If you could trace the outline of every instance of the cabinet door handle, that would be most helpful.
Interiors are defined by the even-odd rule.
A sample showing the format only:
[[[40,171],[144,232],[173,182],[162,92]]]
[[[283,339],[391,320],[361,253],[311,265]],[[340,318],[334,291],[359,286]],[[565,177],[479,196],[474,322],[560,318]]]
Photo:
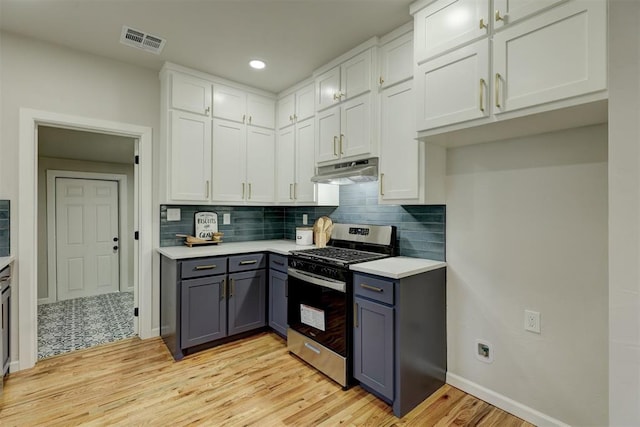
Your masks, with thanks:
[[[336,156],[337,157],[338,155],[336,151],[337,136],[334,136],[333,139],[333,152],[334,156]]]
[[[285,283],[285,297],[288,298],[288,280],[286,280]]]
[[[357,328],[359,327],[358,320],[358,312],[359,310],[358,303],[354,303],[354,327]]]
[[[343,155],[345,154],[343,150],[343,142],[344,136],[342,133],[340,136],[339,142],[340,150],[339,150],[341,155]]]
[[[297,183],[293,183],[293,192],[294,200],[298,199],[297,198]]]
[[[340,99],[340,94],[339,92],[335,92],[333,96],[334,101],[339,101]]]
[[[210,106],[207,106],[205,110],[205,114],[209,114],[210,110]]]
[[[284,266],[284,262],[280,261],[274,261],[276,260],[272,261],[273,263],[277,265]]]
[[[243,181],[242,186],[242,199],[245,199],[245,184]]]
[[[383,181],[384,177],[384,173],[381,173],[380,176],[380,195],[383,196],[384,196]]]
[[[297,114],[294,114],[293,117],[296,122],[297,120]]]
[[[0,282],[6,282],[10,280],[11,276],[7,276],[0,278]]]
[[[384,289],[366,284],[362,283],[360,285],[361,288],[370,290],[381,293],[385,290]]]
[[[497,108],[501,108],[500,95],[499,87],[500,83],[501,76],[500,73],[496,73],[495,76],[495,83],[494,81],[495,89],[495,105]]]
[[[384,82],[384,80],[382,76],[380,76],[379,79],[379,85],[382,86]]]
[[[486,83],[484,79],[482,77],[480,80],[479,93],[480,111],[483,112],[485,111],[484,102],[484,87]]]
[[[195,267],[195,270],[209,270],[217,268],[217,265],[200,265]]]
[[[495,10],[495,21],[503,21],[504,23],[504,17],[502,17],[499,10]]]
[[[226,279],[223,279],[221,283],[221,289],[222,299],[225,299],[226,297]]]
[[[252,117],[250,114],[248,118],[248,122],[250,125],[252,121]]]
[[[205,186],[206,190],[205,191],[207,200],[210,196],[210,181],[208,180],[206,180]]]
[[[294,117],[291,115],[289,116],[290,122],[293,122],[294,121]]]
[[[250,201],[252,194],[252,184],[250,183],[248,183],[248,198]]]
[[[486,23],[485,25],[484,19],[485,18],[481,18],[479,24],[479,29],[488,29],[488,27]]]
[[[245,123],[246,115],[243,115],[242,118],[242,123],[244,124]]]
[[[232,278],[231,277],[230,281],[229,298],[233,297],[235,285],[234,279]]]
[[[259,261],[255,260],[246,260],[244,261],[240,261],[239,265],[250,265],[255,264]]]
[[[290,183],[290,188],[289,195],[290,200],[293,200],[292,191],[293,185],[294,184]]]

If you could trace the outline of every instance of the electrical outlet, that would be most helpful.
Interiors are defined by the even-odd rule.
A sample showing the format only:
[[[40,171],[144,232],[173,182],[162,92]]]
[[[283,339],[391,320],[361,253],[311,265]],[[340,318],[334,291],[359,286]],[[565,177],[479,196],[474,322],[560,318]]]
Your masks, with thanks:
[[[167,221],[180,221],[181,219],[181,212],[180,208],[168,208],[167,211]]]
[[[303,225],[308,225],[308,214],[303,214],[302,217],[302,221]]]
[[[540,313],[535,311],[525,310],[524,325],[525,330],[536,333],[541,334],[540,321]]]
[[[231,217],[230,213],[224,213],[223,216],[223,225],[227,225],[231,224]]]
[[[477,359],[483,362],[488,363],[493,363],[493,349],[492,344],[485,340],[477,339],[475,342],[474,352]]]

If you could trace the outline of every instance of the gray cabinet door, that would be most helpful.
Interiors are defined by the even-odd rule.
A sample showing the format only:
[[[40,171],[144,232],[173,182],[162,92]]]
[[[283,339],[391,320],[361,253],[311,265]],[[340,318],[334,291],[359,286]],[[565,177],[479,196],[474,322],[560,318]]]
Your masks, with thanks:
[[[225,296],[225,275],[193,279],[181,281],[181,348],[186,348],[205,343],[227,336],[227,316]]]
[[[286,337],[288,325],[287,318],[288,281],[288,275],[285,273],[271,269],[269,276],[269,326],[281,335]]]
[[[394,369],[394,308],[355,297],[354,302],[357,316],[354,320],[354,377],[362,383],[391,401],[394,399],[393,373]]]
[[[266,325],[265,311],[266,301],[265,297],[266,285],[266,274],[265,270],[256,270],[247,272],[229,274],[228,308],[229,312],[228,320],[229,322],[228,329],[229,335],[233,335],[262,327]]]

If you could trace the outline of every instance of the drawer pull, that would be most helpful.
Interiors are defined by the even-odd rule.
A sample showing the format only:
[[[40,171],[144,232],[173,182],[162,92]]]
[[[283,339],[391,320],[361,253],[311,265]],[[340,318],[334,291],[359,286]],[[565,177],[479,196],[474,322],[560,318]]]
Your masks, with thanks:
[[[272,261],[272,263],[282,266],[284,266],[284,262],[280,261],[274,261],[276,260]]]
[[[381,293],[384,291],[382,288],[377,287],[362,283],[360,286],[361,288],[370,290]]]
[[[208,270],[217,268],[217,265],[200,265],[195,267],[195,270]]]
[[[305,342],[304,346],[310,350],[317,354],[320,354],[320,350],[316,348],[310,344],[306,342]]]
[[[233,296],[235,289],[235,283],[233,278],[231,278],[230,281],[229,297],[229,298],[233,297]]]
[[[257,260],[247,260],[245,261],[240,261],[239,265],[247,265],[256,264],[257,262]]]
[[[358,312],[359,310],[358,303],[354,303],[354,327],[357,328],[359,327],[358,322]]]
[[[10,280],[11,278],[11,276],[5,276],[1,278],[0,277],[0,282],[5,282]]]
[[[221,283],[221,289],[222,299],[225,299],[226,297],[226,279],[223,279]]]

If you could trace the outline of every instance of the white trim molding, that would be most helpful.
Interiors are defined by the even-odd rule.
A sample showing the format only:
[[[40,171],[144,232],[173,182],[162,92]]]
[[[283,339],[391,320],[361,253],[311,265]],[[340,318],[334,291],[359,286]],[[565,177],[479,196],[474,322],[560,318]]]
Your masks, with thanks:
[[[569,427],[569,425],[501,394],[480,385],[455,374],[447,372],[446,377],[446,383],[491,404],[501,409],[535,425],[542,426],[548,426]]]
[[[37,254],[35,250],[37,246],[37,171],[38,154],[37,127],[42,125],[124,136],[137,139],[141,161],[138,170],[139,201],[139,218],[136,219],[140,236],[138,243],[138,258],[133,261],[138,264],[136,277],[139,299],[138,335],[143,339],[153,337],[152,318],[152,277],[154,221],[152,199],[153,188],[152,177],[152,128],[130,124],[36,110],[21,107],[19,115],[19,180],[18,211],[16,215],[18,219],[18,275],[20,282],[18,296],[18,343],[19,371],[33,367],[37,360]]]

